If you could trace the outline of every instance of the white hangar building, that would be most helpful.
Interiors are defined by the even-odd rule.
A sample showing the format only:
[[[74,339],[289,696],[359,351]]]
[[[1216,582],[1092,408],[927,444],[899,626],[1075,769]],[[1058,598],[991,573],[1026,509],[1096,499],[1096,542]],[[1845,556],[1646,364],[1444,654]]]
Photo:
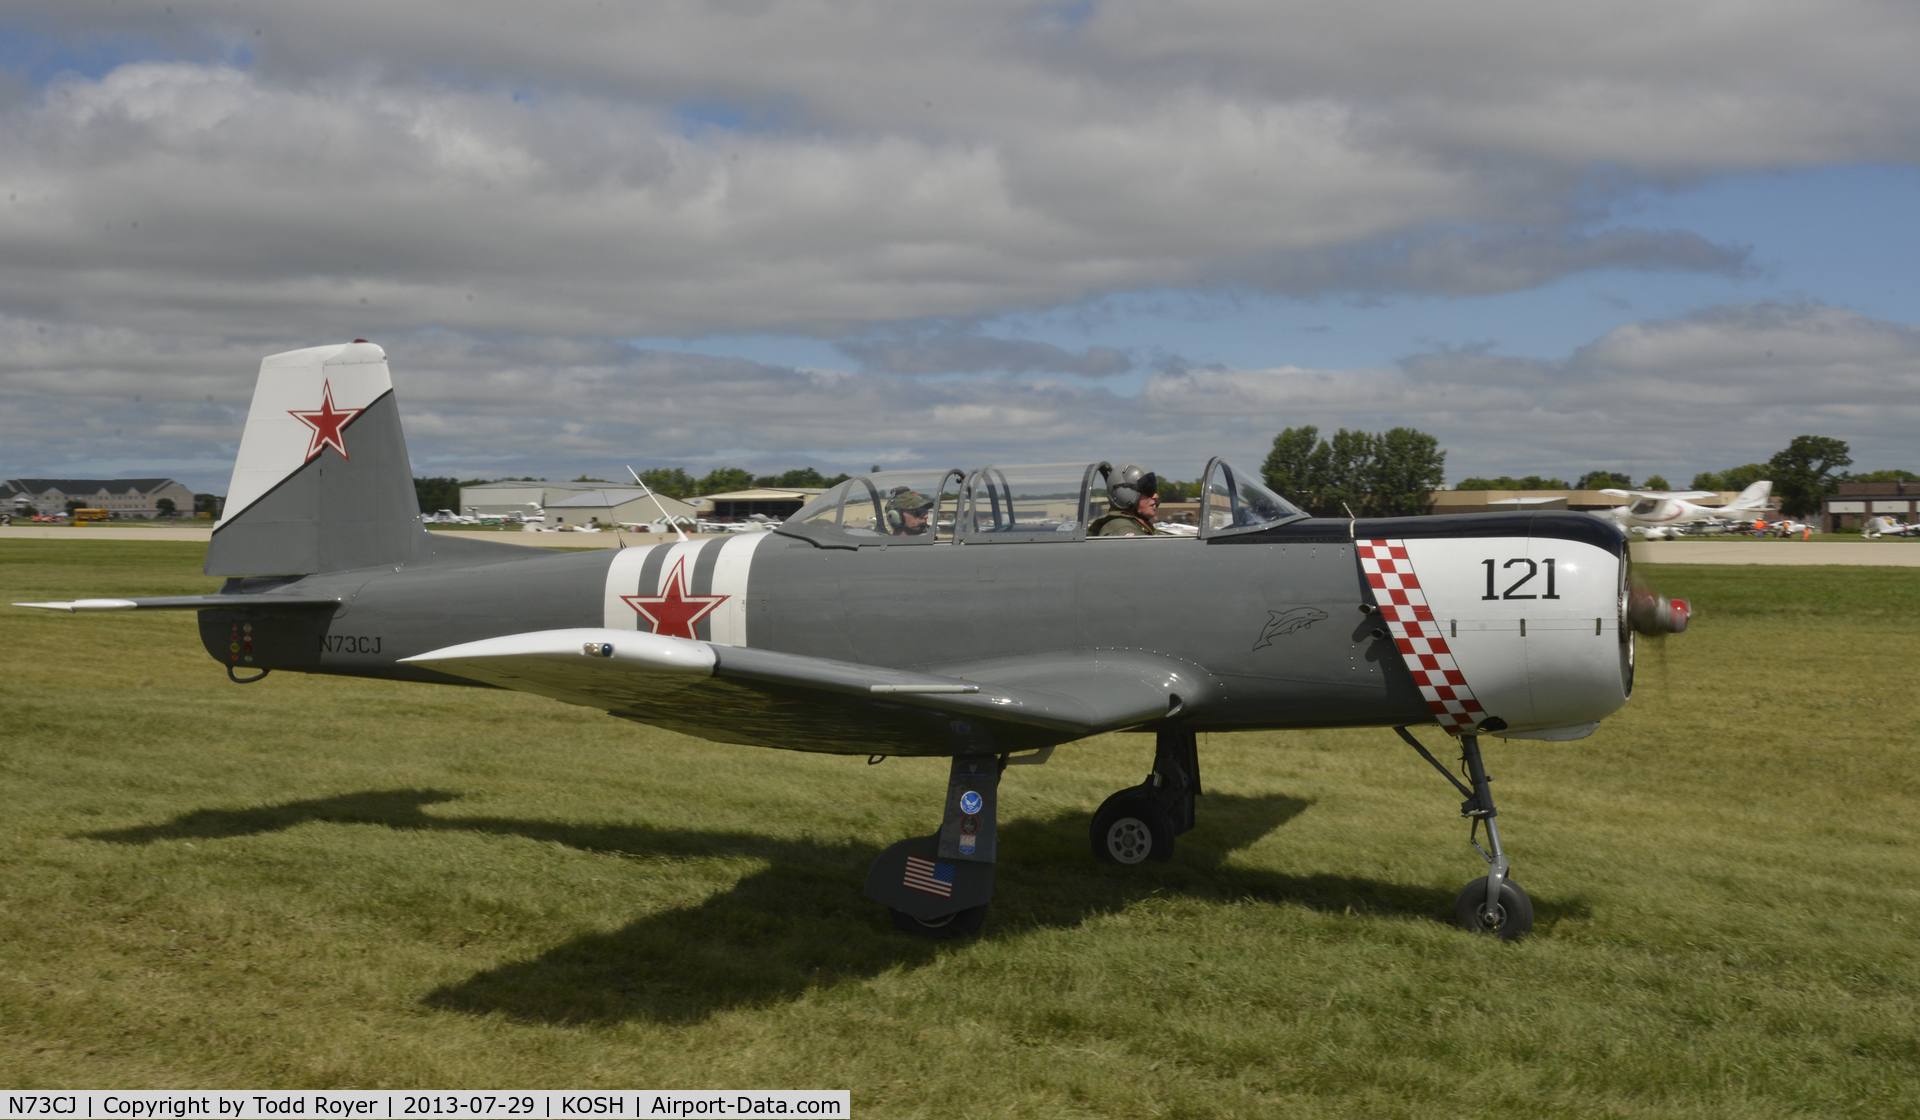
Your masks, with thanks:
[[[610,486],[604,483],[524,481],[505,480],[462,487],[458,513],[497,517],[510,513],[530,514],[536,506],[547,511],[547,526],[586,525],[596,520],[601,524],[651,522],[660,518],[663,506],[667,515],[692,520],[698,516],[695,506],[660,494],[658,508],[640,487]]]
[[[157,502],[164,498],[172,501],[174,514],[190,517],[194,514],[194,495],[191,489],[171,478],[80,479],[14,478],[0,484],[0,500],[10,513],[23,501],[40,514],[65,512],[69,501],[81,501],[85,507],[107,510],[113,519],[152,519],[162,515]]]

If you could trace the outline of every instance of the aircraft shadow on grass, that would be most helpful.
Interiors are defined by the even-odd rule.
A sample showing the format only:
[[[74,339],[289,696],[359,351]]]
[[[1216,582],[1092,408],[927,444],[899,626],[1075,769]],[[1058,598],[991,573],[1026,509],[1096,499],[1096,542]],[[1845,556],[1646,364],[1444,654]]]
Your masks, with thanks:
[[[860,896],[866,873],[881,847],[863,842],[781,838],[751,833],[673,830],[640,825],[595,826],[496,818],[456,818],[428,815],[424,807],[458,800],[459,794],[431,789],[369,791],[242,810],[198,810],[162,824],[84,834],[85,838],[123,844],[238,838],[314,823],[374,824],[400,830],[480,832],[554,842],[585,851],[658,858],[750,857],[768,865],[695,906],[649,914],[612,933],[583,935],[528,960],[495,967],[427,994],[423,1002],[438,1009],[548,1023],[693,1022],[731,1008],[781,1002],[845,980],[867,979],[895,967],[918,967],[936,959],[943,945],[895,932],[882,910]],[[1449,921],[1453,891],[1336,874],[1293,875],[1235,865],[1228,858],[1299,815],[1311,802],[1292,797],[1209,794],[1201,800],[1200,827],[1180,838],[1173,861],[1120,869],[1092,860],[1085,813],[1003,821],[995,902],[982,937],[990,941],[1037,929],[1072,927],[1154,896],[1289,902],[1322,911]],[[1586,908],[1534,898],[1543,926]]]

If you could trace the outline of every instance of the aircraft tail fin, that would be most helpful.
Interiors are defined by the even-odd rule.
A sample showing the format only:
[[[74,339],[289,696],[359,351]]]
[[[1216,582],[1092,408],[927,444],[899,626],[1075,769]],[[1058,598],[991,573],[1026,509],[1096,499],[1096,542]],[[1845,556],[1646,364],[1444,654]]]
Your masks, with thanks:
[[[1731,502],[1723,508],[1759,511],[1767,509],[1771,498],[1772,483],[1768,480],[1761,480],[1753,483],[1747,487]]]
[[[204,570],[210,575],[300,575],[407,562],[426,533],[419,520],[411,467],[384,350],[358,339],[352,343],[304,349],[269,356],[263,360],[221,521],[215,527]]]

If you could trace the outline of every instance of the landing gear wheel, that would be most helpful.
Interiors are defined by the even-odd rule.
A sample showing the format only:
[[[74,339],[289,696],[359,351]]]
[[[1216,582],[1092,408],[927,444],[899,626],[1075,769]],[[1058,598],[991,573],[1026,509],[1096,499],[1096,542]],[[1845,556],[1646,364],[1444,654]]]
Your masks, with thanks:
[[[1174,833],[1165,813],[1155,807],[1149,797],[1134,789],[1120,791],[1108,798],[1094,815],[1090,831],[1090,840],[1095,857],[1104,862],[1134,867],[1150,859],[1163,862],[1171,858],[1174,850]]]
[[[949,940],[975,936],[982,929],[987,909],[986,904],[928,920],[919,919],[900,910],[888,908],[896,930],[936,940]]]
[[[1510,878],[1501,885],[1498,904],[1490,908],[1487,904],[1487,877],[1482,877],[1465,886],[1456,898],[1454,917],[1456,924],[1466,930],[1491,934],[1503,940],[1517,940],[1529,932],[1533,923],[1533,913],[1530,899]]]

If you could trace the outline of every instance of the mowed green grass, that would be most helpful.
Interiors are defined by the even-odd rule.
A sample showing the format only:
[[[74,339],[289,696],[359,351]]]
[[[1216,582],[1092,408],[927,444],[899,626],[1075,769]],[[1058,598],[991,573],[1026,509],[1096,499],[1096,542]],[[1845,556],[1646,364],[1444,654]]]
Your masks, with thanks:
[[[936,824],[944,762],[820,757],[705,743],[519,694],[280,675],[244,688],[228,683],[184,613],[68,616],[0,608],[0,1083],[11,1087],[848,1087],[861,1117],[1903,1116],[1920,1114],[1920,870],[1916,825],[1920,573],[1911,569],[1676,566],[1646,570],[1663,590],[1696,600],[1695,628],[1643,659],[1637,697],[1588,741],[1486,744],[1506,842],[1537,909],[1534,937],[1511,946],[1449,926],[1454,893],[1481,871],[1450,788],[1387,730],[1219,735],[1204,739],[1201,822],[1169,864],[1122,871],[1090,860],[1085,825],[1102,797],[1146,771],[1152,740],[1120,734],[1062,748],[1050,764],[1007,772],[998,896],[981,939],[940,945],[900,936],[859,890],[878,849]],[[0,590],[6,600],[206,591],[198,545],[145,542],[0,541]]]

